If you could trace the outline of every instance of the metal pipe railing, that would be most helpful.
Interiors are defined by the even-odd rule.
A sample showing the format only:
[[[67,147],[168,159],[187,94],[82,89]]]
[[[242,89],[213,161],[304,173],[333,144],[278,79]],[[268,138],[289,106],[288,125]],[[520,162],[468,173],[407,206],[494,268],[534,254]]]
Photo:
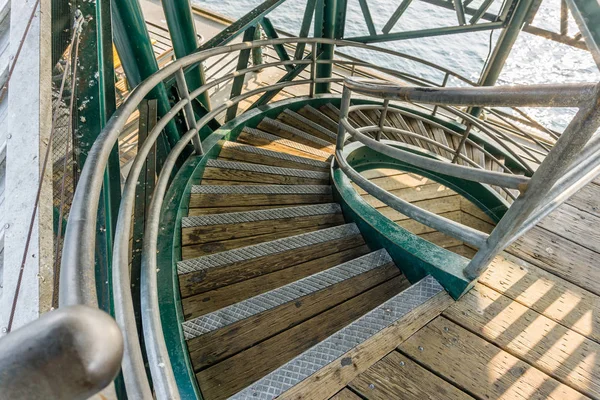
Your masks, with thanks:
[[[476,279],[498,253],[533,226],[581,187],[589,182],[600,169],[600,136],[592,137],[600,125],[600,84],[538,85],[513,87],[461,88],[447,88],[437,89],[400,86],[389,82],[369,82],[347,77],[344,88],[338,134],[338,138],[345,137],[346,131],[355,139],[377,152],[426,170],[465,179],[507,188],[518,188],[521,193],[488,237],[478,241],[479,250],[465,269],[464,274],[470,279]],[[448,163],[408,152],[364,135],[365,131],[382,131],[381,123],[373,127],[354,128],[348,121],[349,113],[361,107],[349,107],[353,92],[383,99],[387,103],[390,99],[434,104],[467,119],[469,126],[476,126],[489,136],[493,136],[491,130],[471,116],[449,107],[458,105],[469,106],[520,106],[579,107],[578,112],[531,178],[480,170]],[[433,218],[424,210],[416,211],[415,207],[371,183],[351,168],[343,157],[344,140],[338,140],[336,151],[337,165],[363,189],[389,206],[424,224],[464,241],[466,232],[456,230],[456,222]],[[468,137],[468,127],[455,153],[457,158]],[[538,161],[539,160],[515,141],[503,138]],[[523,160],[513,151],[513,155],[527,167]]]
[[[113,252],[113,287],[116,319],[125,336],[125,353],[122,366],[127,391],[130,397],[146,398],[151,393],[142,360],[130,291],[128,246],[135,200],[135,188],[146,159],[161,131],[178,113],[184,111],[189,131],[181,137],[166,159],[158,179],[147,216],[142,255],[142,318],[147,353],[155,393],[158,399],[177,397],[177,388],[163,336],[156,290],[157,284],[157,266],[156,253],[159,218],[169,177],[175,167],[175,161],[189,142],[193,143],[198,154],[202,153],[202,144],[197,134],[212,119],[223,113],[231,106],[258,94],[273,93],[291,86],[305,86],[313,95],[315,83],[324,82],[343,82],[341,78],[319,78],[311,71],[310,78],[277,83],[246,92],[222,104],[197,121],[193,119],[192,101],[211,88],[260,69],[293,65],[312,64],[311,70],[324,63],[335,64],[337,60],[321,60],[317,58],[274,62],[237,70],[214,79],[190,93],[183,77],[186,71],[213,57],[223,60],[223,56],[259,47],[293,43],[310,45],[327,44],[367,49],[403,57],[401,53],[368,45],[340,40],[315,38],[287,38],[235,44],[203,51],[176,60],[137,86],[109,121],[90,150],[75,193],[65,236],[61,272],[60,305],[96,304],[94,248],[96,229],[96,216],[103,175],[110,154],[127,120],[153,88],[167,80],[175,79],[178,85],[180,100],[161,118],[140,147],[126,181],[120,206]],[[517,187],[526,182],[527,178],[484,172],[485,180],[492,176],[491,182]],[[467,242],[475,245],[482,244],[487,236],[466,229],[462,234]],[[465,226],[444,228],[447,221],[432,216],[435,225],[460,235]],[[344,96],[341,110],[347,115],[349,107],[349,96]],[[440,68],[445,74],[469,82],[453,72]],[[384,126],[382,119],[376,129],[385,132],[393,128]],[[389,69],[369,64],[369,68],[387,73]],[[429,221],[431,216],[413,214],[417,217]],[[343,143],[344,131],[338,138]],[[440,125],[446,131],[452,131]],[[341,125],[339,129],[347,129]]]

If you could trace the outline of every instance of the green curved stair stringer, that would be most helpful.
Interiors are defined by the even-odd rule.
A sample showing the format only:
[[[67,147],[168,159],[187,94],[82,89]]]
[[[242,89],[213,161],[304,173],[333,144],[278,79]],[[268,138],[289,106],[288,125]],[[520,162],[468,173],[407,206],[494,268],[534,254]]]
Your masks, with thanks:
[[[341,205],[346,219],[356,223],[369,245],[374,249],[384,247],[410,281],[414,283],[429,273],[440,282],[453,298],[457,299],[472,287],[473,282],[466,278],[463,272],[470,260],[427,241],[403,228],[377,211],[364,200],[353,187],[349,178],[338,168],[332,166],[332,174],[334,197]],[[414,172],[434,180],[449,187],[473,202],[495,221],[499,220],[507,209],[505,201],[490,188],[485,185],[425,171],[379,154],[359,143],[353,143],[346,146],[344,153],[349,163],[359,171],[376,168],[390,168],[410,172]],[[418,153],[432,157],[438,157],[424,150]],[[400,144],[394,144],[398,147],[409,148]]]

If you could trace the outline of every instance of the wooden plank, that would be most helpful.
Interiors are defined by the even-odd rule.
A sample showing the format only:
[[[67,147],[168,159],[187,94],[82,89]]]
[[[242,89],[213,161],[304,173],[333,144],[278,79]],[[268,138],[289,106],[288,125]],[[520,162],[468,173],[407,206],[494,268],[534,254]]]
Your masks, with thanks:
[[[462,245],[447,247],[446,249],[467,258],[472,259],[476,253],[478,251],[464,244]]]
[[[394,351],[368,369],[351,382],[348,386],[368,400],[384,400],[393,399],[414,400],[433,399],[446,400],[463,400],[473,398],[398,352]]]
[[[582,287],[596,294],[600,294],[600,270],[597,263],[599,254],[540,227],[534,227],[509,247],[506,251],[512,254]]]
[[[282,143],[281,144],[281,139],[273,141],[257,136],[251,134],[243,131],[238,137],[237,142],[238,142],[273,151],[284,153],[306,158],[322,161],[326,161],[331,155],[324,157],[300,150]]]
[[[274,174],[270,174],[246,171],[230,169],[210,167],[206,167],[203,174],[202,183],[204,184],[206,180],[239,181],[239,182],[268,184],[329,184],[329,178],[321,179],[308,178]]]
[[[182,303],[185,320],[190,319],[219,309],[276,288],[313,274],[359,257],[369,252],[368,246],[363,245],[306,262],[278,271],[200,294],[183,299]]]
[[[330,400],[362,400],[362,398],[355,394],[350,390],[347,388],[343,388],[340,392],[336,393],[333,397],[330,398]]]
[[[476,397],[484,399],[544,399],[565,400],[586,398],[579,393],[542,372],[447,319],[438,317],[398,347],[401,351],[431,371]]]
[[[479,278],[479,282],[565,326],[595,341],[600,343],[600,297],[576,285],[566,281],[529,263],[504,253],[494,259],[488,268]]]
[[[190,208],[188,211],[188,216],[194,216],[214,214],[219,214],[233,212],[251,211],[278,208],[295,207],[302,204],[290,204],[288,205],[268,205],[246,206],[224,207],[214,207]]]
[[[462,196],[458,195],[444,197],[442,202],[440,199],[433,199],[414,202],[412,204],[429,211],[438,214],[454,211],[459,209]],[[383,207],[376,210],[388,218],[396,222],[408,219],[408,217],[389,207]]]
[[[407,281],[403,276],[398,276],[359,295],[298,325],[252,347],[197,374],[198,381],[202,389],[203,395],[210,399],[221,400],[248,386],[311,347],[400,292],[409,285]]]
[[[288,125],[319,138],[326,141],[331,143],[335,143],[335,139],[329,135],[303,121],[300,120],[289,114],[285,113],[282,113],[277,116],[277,119]],[[327,131],[329,131],[325,128],[321,128]]]
[[[191,194],[190,199],[190,208],[199,208],[204,206],[227,205],[227,207],[244,206],[271,205],[311,204],[332,202],[332,195],[328,194]]]
[[[435,229],[411,219],[407,219],[402,221],[398,221],[397,224],[411,232],[418,235],[437,231]],[[460,211],[454,211],[439,214],[438,215],[457,222],[461,222],[463,213]]]
[[[338,125],[335,121],[331,119],[326,115],[322,113],[318,110],[309,105],[307,105],[300,109],[297,113],[318,124],[334,133],[337,133]]]
[[[456,192],[438,183],[434,183],[416,187],[410,187],[389,191],[392,194],[408,202],[416,202],[431,199],[437,199],[449,196],[456,195]],[[387,206],[383,202],[375,198],[371,195],[366,195],[362,198],[374,208],[381,208]]]
[[[448,138],[446,134],[442,129],[437,127],[431,126],[430,128],[434,138],[437,142],[446,146],[447,147],[451,148],[451,147],[448,142]],[[451,161],[453,159],[454,155],[451,151],[440,149],[441,155]]]
[[[371,169],[361,172],[361,175],[369,180],[377,178],[384,177],[400,175],[406,174],[406,172],[394,169],[382,168],[374,168],[376,169]]]
[[[568,204],[563,204],[557,209],[541,221],[536,225],[565,238],[597,253],[600,253],[600,217],[588,213]]]
[[[243,222],[232,224],[208,225],[199,226],[195,227],[183,228],[181,241],[183,246],[195,244],[237,239],[272,233],[279,231],[293,230],[308,227],[340,224],[344,222],[342,213],[332,213],[330,214],[305,216],[303,217],[285,218],[270,220]]]
[[[488,287],[479,284],[443,313],[444,316],[522,360],[532,365],[561,382],[590,397],[600,398],[600,361],[595,356],[600,353],[600,345],[523,305],[518,303]]]
[[[256,277],[268,273],[274,272],[288,267],[364,244],[364,240],[361,235],[355,235],[329,241],[288,251],[237,262],[206,270],[184,274],[179,276],[180,293],[183,298]]]
[[[600,186],[594,183],[590,183],[581,189],[567,201],[567,203],[581,210],[594,215],[600,218]]]
[[[250,236],[242,238],[191,245],[182,247],[182,259],[187,259],[217,253],[224,251],[283,238],[310,232],[338,225],[340,223],[334,223],[330,224],[317,224],[310,226],[280,230],[270,233],[254,236]]]
[[[341,357],[280,396],[279,399],[309,399],[314,400],[327,399],[340,390],[356,377],[393,350],[397,346],[420,329],[440,313],[454,302],[447,293],[442,292],[410,312],[390,326],[381,331],[363,343]]]
[[[478,230],[489,234],[494,229],[495,225],[482,220],[468,213],[462,212],[461,223],[465,225]]]
[[[248,182],[241,181],[225,180],[221,180],[203,179],[200,184],[203,185],[217,185],[221,186],[238,185],[264,185],[264,183]]]
[[[466,198],[461,197],[460,209],[464,212],[472,215],[482,220],[491,224],[495,224],[495,222],[485,213],[478,207]]]
[[[281,121],[284,126],[279,126],[261,121],[258,125],[257,128],[269,133],[303,144],[313,147],[326,152],[332,153],[336,150],[333,145],[323,146],[316,143],[308,138],[303,137],[295,134],[292,130],[286,128],[287,124],[285,124]]]
[[[275,335],[300,323],[365,291],[398,275],[400,271],[396,266],[390,263],[335,285],[303,297],[292,303],[286,303],[276,308],[238,322],[219,330],[205,334],[200,337],[192,339],[187,342],[191,360],[196,371],[207,366],[213,365],[222,360],[240,352],[267,338]]]
[[[423,185],[435,183],[435,181],[429,179],[412,173],[405,173],[401,174],[395,174],[392,176],[386,176],[370,179],[371,182],[386,190],[391,191],[404,188],[414,187],[418,187]],[[354,184],[353,185],[358,193],[362,195],[366,194],[366,191]]]
[[[460,240],[437,231],[428,233],[422,234],[417,236],[428,241],[436,245],[444,248],[458,246],[464,243]]]
[[[324,167],[320,167],[284,159],[273,157],[268,155],[246,152],[237,148],[224,146],[221,150],[218,159],[222,159],[236,161],[275,166],[280,167],[319,171],[322,172],[328,169]]]

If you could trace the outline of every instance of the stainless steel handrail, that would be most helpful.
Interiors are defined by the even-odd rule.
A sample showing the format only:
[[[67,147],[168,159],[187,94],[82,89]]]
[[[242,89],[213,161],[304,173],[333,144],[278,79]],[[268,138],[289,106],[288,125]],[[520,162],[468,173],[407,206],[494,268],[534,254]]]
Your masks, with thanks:
[[[336,160],[341,169],[362,188],[391,207],[437,230],[465,241],[465,233],[458,231],[456,222],[433,218],[426,210],[415,210],[414,206],[391,195],[367,180],[351,168],[343,157],[344,139],[347,131],[354,138],[375,151],[427,170],[464,179],[495,185],[505,188],[518,188],[521,193],[488,237],[478,243],[479,250],[465,269],[464,274],[470,279],[476,279],[496,255],[564,201],[577,190],[594,178],[594,173],[600,170],[600,136],[592,137],[600,125],[600,83],[477,88],[442,88],[438,89],[400,86],[389,82],[376,82],[347,78],[344,86],[336,147]],[[352,92],[384,99],[386,108],[390,99],[433,104],[443,107],[460,105],[475,106],[521,106],[578,107],[579,111],[530,179],[509,174],[497,173],[456,165],[414,154],[367,136],[361,132],[371,130],[383,130],[381,120],[378,126],[355,128],[348,121],[349,112],[360,107],[350,107]],[[471,123],[476,124],[484,131],[488,129],[471,116],[455,111]],[[461,149],[460,145],[455,151],[457,156]],[[512,145],[520,146],[513,140]]]
[[[179,59],[168,65],[136,87],[110,120],[92,147],[82,170],[69,217],[64,243],[61,272],[60,306],[79,304],[95,304],[96,298],[94,272],[94,248],[96,228],[96,216],[103,175],[109,155],[129,117],[153,88],[168,79],[179,77],[178,83],[182,99],[162,118],[138,151],[124,187],[115,236],[113,255],[113,285],[116,318],[125,335],[125,355],[122,366],[127,390],[130,396],[145,398],[150,391],[141,356],[138,334],[133,313],[128,272],[128,255],[129,237],[136,185],[145,160],[160,132],[179,111],[184,110],[189,130],[180,140],[168,155],[155,188],[146,223],[142,259],[142,311],[146,348],[155,391],[158,399],[177,397],[177,389],[163,337],[156,290],[157,283],[156,244],[160,212],[168,182],[168,178],[174,167],[174,162],[191,140],[198,154],[202,153],[202,144],[198,139],[198,132],[213,118],[243,100],[259,94],[271,92],[291,86],[302,85],[311,87],[317,82],[341,82],[339,78],[318,78],[311,72],[311,78],[278,83],[247,92],[222,104],[197,122],[193,120],[190,104],[192,100],[212,87],[258,69],[288,65],[310,64],[312,70],[324,60],[299,60],[276,62],[232,72],[207,83],[190,94],[182,78],[184,71],[210,58],[263,46],[293,43],[315,44],[320,43],[369,49],[390,54],[401,54],[389,50],[348,41],[316,38],[286,38],[236,44],[207,50]],[[474,236],[469,240],[480,243],[481,239]],[[460,76],[449,71],[443,70],[447,75]],[[375,70],[385,69],[370,65]],[[337,60],[327,60],[334,65]]]

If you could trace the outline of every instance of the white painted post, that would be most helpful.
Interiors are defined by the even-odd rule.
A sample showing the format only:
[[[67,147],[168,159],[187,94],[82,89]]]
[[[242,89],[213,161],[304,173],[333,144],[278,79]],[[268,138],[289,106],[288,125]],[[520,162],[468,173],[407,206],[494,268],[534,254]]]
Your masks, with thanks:
[[[4,333],[8,322],[39,182],[42,163],[50,132],[52,107],[51,84],[51,57],[50,0],[41,0],[30,29],[23,43],[23,47],[10,81],[8,93],[3,101],[7,103],[6,117],[0,129],[6,136],[6,163],[4,201],[4,258],[2,275],[3,289],[0,299],[0,327]],[[42,190],[40,204],[35,222],[16,309],[13,330],[36,318],[42,313],[49,310],[51,305],[53,236],[52,227],[52,167],[48,166]],[[15,55],[26,28],[35,0],[10,0],[10,41],[8,49],[11,58]]]

